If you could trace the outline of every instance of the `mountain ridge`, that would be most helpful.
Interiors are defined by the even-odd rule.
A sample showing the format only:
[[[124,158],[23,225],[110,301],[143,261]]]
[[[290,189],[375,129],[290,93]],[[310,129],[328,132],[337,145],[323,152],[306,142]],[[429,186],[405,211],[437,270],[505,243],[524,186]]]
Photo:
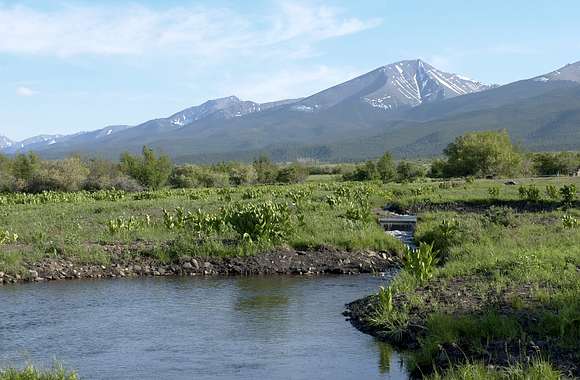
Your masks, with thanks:
[[[226,157],[247,156],[244,152],[277,151],[280,157],[292,155],[279,152],[314,152],[320,158],[328,158],[332,147],[349,146],[351,140],[361,140],[359,156],[366,157],[365,147],[375,145],[373,138],[394,140],[384,145],[403,156],[405,150],[431,154],[435,152],[416,148],[417,144],[431,145],[440,150],[440,142],[433,144],[435,136],[443,136],[447,139],[453,138],[452,126],[458,119],[465,120],[472,128],[495,127],[499,124],[492,121],[494,110],[502,109],[505,125],[517,125],[511,129],[522,135],[521,121],[530,131],[530,138],[524,139],[532,146],[542,146],[533,139],[550,137],[550,128],[526,119],[525,114],[516,114],[516,105],[548,123],[538,111],[529,109],[530,99],[554,92],[564,92],[580,84],[580,61],[547,74],[501,86],[486,85],[459,75],[440,71],[421,59],[395,62],[306,97],[265,103],[242,100],[234,96],[210,100],[160,119],[154,119],[132,127],[126,126],[118,131],[107,133],[106,129],[58,138],[53,144],[33,147],[40,154],[48,158],[61,158],[73,152],[116,158],[123,151],[138,152],[143,145],[149,145],[170,155],[179,162],[184,157]],[[550,103],[552,112],[573,114],[575,109],[566,109]],[[560,118],[565,128],[574,118]],[[568,102],[554,95],[550,98],[563,104]],[[555,133],[561,129],[551,126]],[[505,110],[512,110],[513,114],[508,115]]]

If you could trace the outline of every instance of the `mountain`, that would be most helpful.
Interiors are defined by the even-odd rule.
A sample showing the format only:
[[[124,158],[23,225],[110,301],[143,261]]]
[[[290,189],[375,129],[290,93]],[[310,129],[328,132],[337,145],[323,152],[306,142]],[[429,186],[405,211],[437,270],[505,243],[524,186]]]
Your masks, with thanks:
[[[386,110],[394,110],[407,107],[412,107],[457,96],[485,90],[491,87],[456,74],[447,73],[439,70],[421,60],[417,59],[403,61],[384,66],[351,80],[328,89],[311,96],[294,105],[292,109],[299,111],[310,112],[329,108],[352,101],[357,102],[363,102],[375,108]]]
[[[138,152],[146,144],[171,156],[178,162],[212,162],[227,159],[251,159],[261,152],[269,153],[275,160],[287,161],[302,157],[329,161],[356,160],[376,157],[387,149],[402,157],[439,155],[443,148],[457,136],[468,131],[506,128],[516,142],[531,149],[579,149],[580,143],[580,63],[571,64],[547,74],[501,86],[492,86],[439,70],[421,60],[407,60],[384,66],[348,81],[304,98],[265,103],[242,100],[234,96],[212,100],[176,113],[168,117],[148,121],[136,126],[108,127],[102,130],[43,140],[41,145],[26,145],[47,158],[60,158],[75,152],[115,159],[124,151]]]
[[[97,140],[129,128],[129,126],[119,125],[121,126],[110,126],[99,130],[88,132],[81,132],[71,135],[40,135],[16,142],[10,141],[8,145],[0,149],[1,153],[12,154],[23,153],[31,151],[40,152],[47,150],[56,145],[61,145],[71,141],[78,142],[82,141],[93,142],[93,143]]]
[[[570,81],[580,83],[580,62],[575,62],[577,63],[567,65],[561,68],[552,72],[535,78],[532,80],[544,82],[553,81]]]
[[[0,151],[10,147],[12,146],[14,142],[6,137],[1,135],[0,136]]]
[[[23,151],[27,151],[43,149],[55,143],[63,136],[59,135],[39,135],[17,142],[11,141],[7,146],[2,149],[2,152],[6,153],[11,154]]]

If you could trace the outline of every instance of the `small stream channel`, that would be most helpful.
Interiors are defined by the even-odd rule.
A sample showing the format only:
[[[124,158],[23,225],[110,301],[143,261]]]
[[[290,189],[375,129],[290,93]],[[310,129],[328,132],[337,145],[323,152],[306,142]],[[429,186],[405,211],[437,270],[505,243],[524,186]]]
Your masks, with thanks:
[[[373,293],[390,282],[396,270],[379,276],[361,275],[221,277],[168,277],[131,279],[62,281],[0,286],[0,368],[11,366],[21,367],[30,362],[46,368],[55,360],[76,371],[82,379],[381,379],[401,380],[409,377],[400,356],[386,344],[356,330],[342,315],[345,304]],[[412,242],[412,231],[389,231],[406,243]]]

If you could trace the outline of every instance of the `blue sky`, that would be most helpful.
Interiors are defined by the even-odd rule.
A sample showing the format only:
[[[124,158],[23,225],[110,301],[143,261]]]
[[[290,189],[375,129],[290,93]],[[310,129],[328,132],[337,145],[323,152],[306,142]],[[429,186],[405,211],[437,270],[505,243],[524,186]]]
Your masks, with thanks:
[[[372,0],[358,1],[176,1],[39,1],[0,1],[0,135],[21,139],[42,133],[71,133],[118,124],[136,124],[157,117],[163,117],[211,98],[233,95],[249,100],[266,101],[307,95],[386,64],[405,59],[422,58],[442,70],[459,73],[484,82],[501,84],[541,74],[580,59],[580,4],[577,0],[543,1],[539,0],[435,1]]]

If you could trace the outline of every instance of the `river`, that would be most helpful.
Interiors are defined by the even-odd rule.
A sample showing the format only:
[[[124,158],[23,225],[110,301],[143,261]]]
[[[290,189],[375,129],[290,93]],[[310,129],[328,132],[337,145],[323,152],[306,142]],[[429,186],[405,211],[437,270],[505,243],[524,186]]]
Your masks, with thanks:
[[[0,367],[21,366],[29,362],[46,367],[56,360],[77,372],[81,378],[92,379],[401,379],[408,378],[400,357],[387,345],[359,332],[342,315],[344,304],[377,291],[379,286],[388,284],[392,276],[388,274],[383,277],[362,275],[352,276],[198,277],[176,277],[83,281],[79,280],[0,286]]]

